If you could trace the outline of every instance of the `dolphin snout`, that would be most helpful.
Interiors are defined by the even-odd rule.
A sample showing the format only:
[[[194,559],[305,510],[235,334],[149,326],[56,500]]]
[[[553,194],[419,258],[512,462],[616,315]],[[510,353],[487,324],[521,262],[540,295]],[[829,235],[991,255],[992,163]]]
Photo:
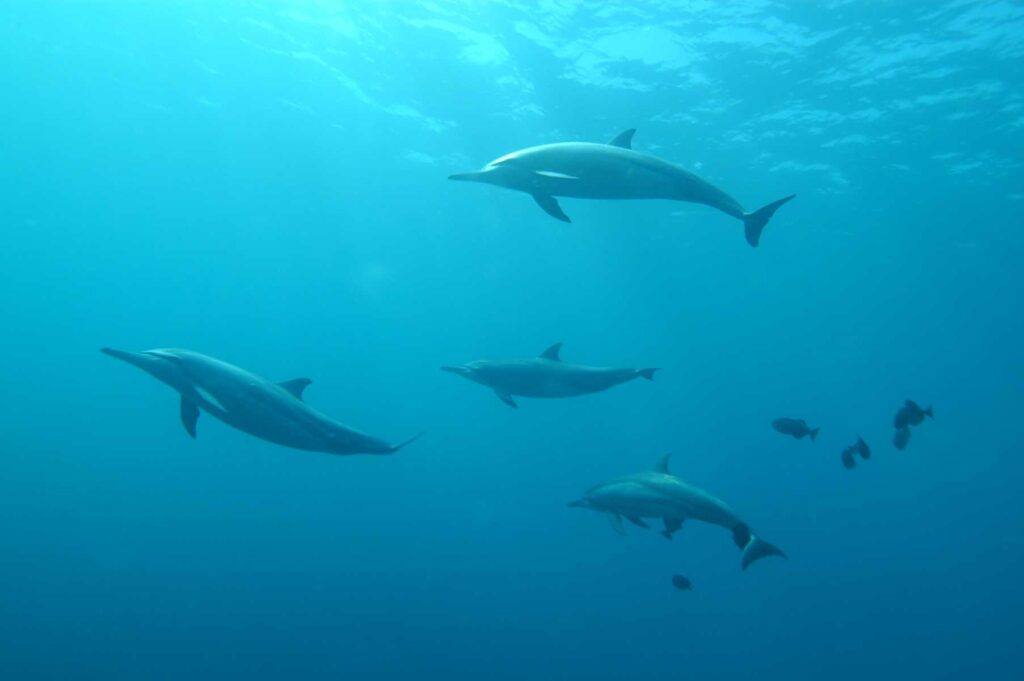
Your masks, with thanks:
[[[568,507],[581,507],[585,505],[585,502],[582,500],[574,500],[576,501],[572,501],[567,504]]]
[[[460,375],[464,375],[470,372],[465,367],[457,366],[442,366],[441,369],[443,371]]]
[[[472,172],[456,173],[448,176],[448,180],[464,181],[474,181],[478,180],[481,173],[477,171]]]
[[[124,351],[108,347],[104,347],[99,350],[104,354],[131,363],[138,363],[145,360],[143,353]]]

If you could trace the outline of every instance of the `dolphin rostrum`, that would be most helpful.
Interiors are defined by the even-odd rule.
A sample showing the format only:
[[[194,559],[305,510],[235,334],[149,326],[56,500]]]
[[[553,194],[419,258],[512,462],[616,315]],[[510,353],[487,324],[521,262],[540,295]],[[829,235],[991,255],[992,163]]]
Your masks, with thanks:
[[[195,352],[179,349],[160,349],[134,353],[104,347],[102,352],[139,368],[181,393],[180,416],[186,430],[191,437],[196,438],[196,425],[202,410],[227,424],[261,439],[292,448],[342,455],[362,453],[386,454],[395,452],[416,439],[418,435],[396,446],[343,425],[306,405],[302,398],[303,391],[312,381],[307,378],[299,378],[279,383],[275,383],[227,363]]]
[[[752,212],[747,212],[740,203],[722,190],[694,174],[660,158],[632,150],[631,143],[635,128],[621,133],[607,144],[576,142],[557,143],[532,147],[509,153],[489,163],[479,171],[453,174],[448,179],[486,183],[531,194],[542,209],[554,218],[566,222],[571,221],[558,204],[556,197],[600,199],[665,199],[705,204],[743,221],[746,239],[751,246],[757,247],[763,229],[776,210],[796,195],[787,196]]]
[[[501,360],[478,360],[459,366],[443,366],[442,370],[460,375],[470,380],[491,388],[502,401],[514,408],[518,407],[512,396],[543,398],[561,398],[599,392],[642,376],[651,381],[658,368],[646,368],[642,369],[594,367],[563,362],[559,355],[563,343],[557,343],[547,348],[540,356],[523,359]]]
[[[686,519],[693,519],[721,526],[731,531],[735,543],[743,552],[741,564],[744,570],[757,559],[772,555],[786,556],[781,550],[758,537],[724,502],[670,474],[668,469],[669,455],[665,454],[658,462],[653,470],[628,476],[598,485],[586,491],[582,499],[569,503],[570,507],[581,507],[607,513],[616,531],[623,533],[622,517],[641,527],[648,527],[643,518],[661,519],[664,526],[662,535],[670,539]]]

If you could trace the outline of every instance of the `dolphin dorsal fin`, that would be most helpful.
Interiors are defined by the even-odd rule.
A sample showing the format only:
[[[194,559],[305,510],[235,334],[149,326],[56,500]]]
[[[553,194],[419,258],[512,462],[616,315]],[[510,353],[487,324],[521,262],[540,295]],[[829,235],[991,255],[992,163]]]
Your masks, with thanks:
[[[542,358],[554,361],[561,361],[559,354],[563,344],[562,342],[558,342],[547,348],[540,356]]]
[[[627,149],[632,149],[631,144],[632,138],[637,129],[633,128],[624,131],[620,133],[610,141],[607,144]]]
[[[668,475],[670,474],[669,469],[669,462],[671,455],[670,453],[666,453],[659,458],[654,467],[654,471],[660,473]]]
[[[307,378],[297,378],[287,381],[279,382],[278,385],[287,391],[299,400],[303,399],[303,390],[312,383],[312,380]]]

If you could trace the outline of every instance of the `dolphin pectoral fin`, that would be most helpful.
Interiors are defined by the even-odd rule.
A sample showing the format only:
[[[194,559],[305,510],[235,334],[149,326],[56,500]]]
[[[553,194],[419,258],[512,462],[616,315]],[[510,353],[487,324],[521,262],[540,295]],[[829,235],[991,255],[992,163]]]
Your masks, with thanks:
[[[552,196],[533,194],[533,197],[538,205],[547,213],[551,216],[559,220],[567,223],[571,223],[571,219],[567,216],[561,208],[557,200]]]
[[[777,209],[795,197],[794,194],[771,203],[751,213],[744,214],[742,218],[744,223],[745,231],[745,238],[752,247],[758,247],[760,236],[762,231]]]
[[[632,523],[640,527],[649,529],[651,527],[647,523],[640,518],[635,516],[624,516]]]
[[[183,396],[180,402],[180,417],[185,429],[194,440],[197,436],[196,427],[200,412],[197,406],[194,402]]]
[[[788,556],[779,548],[755,536],[753,536],[743,551],[741,566],[744,571],[752,563],[764,557],[776,555],[788,560]]]
[[[618,514],[609,512],[608,514],[609,521],[613,529],[617,534],[622,535],[626,535],[623,525],[622,521],[622,517]]]
[[[666,518],[664,520],[664,529],[661,533],[665,538],[671,540],[674,533],[681,529],[683,523],[682,519]]]
[[[513,399],[511,395],[495,390],[495,394],[500,400],[508,405],[513,408],[518,408],[517,403]]]
[[[635,128],[631,128],[620,133],[618,135],[608,142],[608,145],[627,149],[631,149],[631,142],[636,130]]]
[[[286,381],[279,382],[278,385],[293,395],[296,399],[303,400],[303,390],[312,383],[312,380],[307,378],[299,378]]]

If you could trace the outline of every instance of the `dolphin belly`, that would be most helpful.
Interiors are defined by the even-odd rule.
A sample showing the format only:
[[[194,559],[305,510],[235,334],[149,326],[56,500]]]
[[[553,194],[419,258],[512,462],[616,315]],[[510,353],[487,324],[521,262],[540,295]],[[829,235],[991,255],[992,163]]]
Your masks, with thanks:
[[[570,198],[607,199],[675,199],[678,193],[672,164],[632,151],[600,144],[584,143],[561,143],[528,150],[506,161],[519,169],[531,173],[520,177],[528,178],[531,186],[517,188],[528,192]]]
[[[560,377],[543,377],[533,383],[521,385],[523,392],[512,393],[526,397],[543,398],[560,398],[577,396],[593,392]]]
[[[566,371],[557,364],[532,358],[527,360],[516,360],[500,363],[494,363],[488,370],[484,384],[504,394],[536,398],[554,398],[575,396],[585,394],[588,390],[582,390],[569,379]]]
[[[675,499],[660,493],[637,481],[625,480],[601,486],[599,489],[591,491],[596,506],[601,509],[627,516],[646,518],[667,518],[682,519],[687,518],[686,509],[680,506]]]
[[[248,384],[234,385],[225,380],[217,385],[197,384],[195,388],[198,396],[197,405],[205,412],[227,424],[250,435],[279,445],[307,451],[326,451],[326,442],[322,432],[313,419],[304,418],[300,410],[307,407],[301,404],[290,404],[290,400],[272,394],[269,386]]]
[[[510,394],[539,398],[557,398],[579,396],[603,391],[637,377],[637,372],[630,369],[610,369],[571,364],[560,362],[538,362],[517,373],[505,386]]]
[[[219,414],[206,409],[212,414],[226,423],[251,435],[279,445],[301,450],[340,454],[392,452],[393,448],[384,441],[344,425],[312,409],[304,403],[289,396],[280,395],[275,385],[257,387],[252,385],[253,392],[234,395],[229,398],[222,395],[221,401],[227,403],[227,412]]]

